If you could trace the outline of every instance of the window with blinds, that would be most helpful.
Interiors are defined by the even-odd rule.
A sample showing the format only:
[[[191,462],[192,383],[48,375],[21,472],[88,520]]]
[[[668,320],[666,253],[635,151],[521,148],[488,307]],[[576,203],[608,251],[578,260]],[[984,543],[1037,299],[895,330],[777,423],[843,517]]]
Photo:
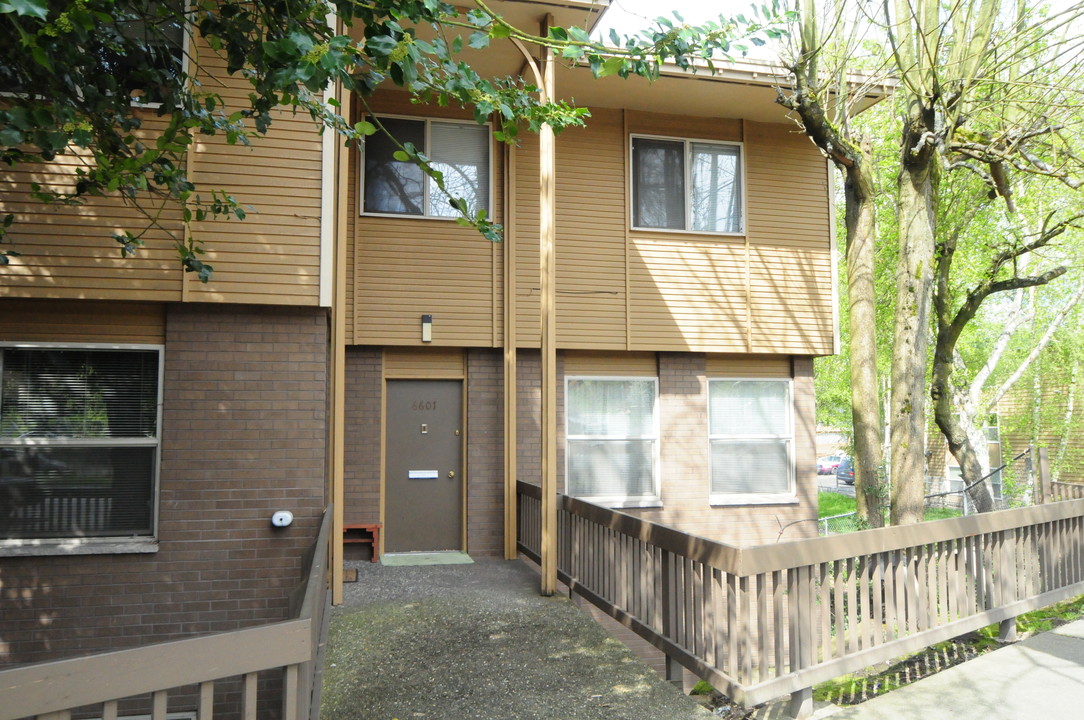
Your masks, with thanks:
[[[571,377],[566,380],[566,484],[568,494],[609,503],[633,503],[658,500],[656,464],[658,435],[656,412],[657,384],[656,378],[603,378]]]
[[[634,228],[681,230],[708,233],[739,233],[744,232],[741,145],[732,143],[639,137],[632,137],[632,203]]]
[[[0,539],[127,537],[152,536],[160,424],[159,396],[160,350],[27,347],[0,347]]]
[[[763,500],[794,495],[793,422],[790,380],[709,380],[709,432],[711,452],[711,502],[739,502],[744,499]]]
[[[363,194],[362,212],[368,213],[455,218],[459,214],[450,204],[448,196],[465,199],[472,214],[481,209],[490,210],[491,165],[489,127],[467,122],[393,118],[380,118],[380,122],[396,141],[379,132],[367,138],[364,151]],[[435,179],[424,174],[418,165],[398,160],[393,156],[400,146],[408,142],[428,157],[432,168],[441,173],[447,194],[441,191]]]

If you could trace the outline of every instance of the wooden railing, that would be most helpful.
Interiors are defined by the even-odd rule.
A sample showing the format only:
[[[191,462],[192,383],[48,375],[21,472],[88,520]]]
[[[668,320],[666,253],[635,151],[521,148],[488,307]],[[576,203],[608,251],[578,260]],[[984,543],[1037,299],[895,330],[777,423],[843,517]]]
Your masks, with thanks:
[[[327,601],[327,555],[332,516],[330,507],[325,512],[317,538],[306,555],[302,581],[293,595],[289,620],[239,630],[70,659],[35,664],[0,671],[0,720],[36,717],[43,720],[69,720],[74,709],[107,720],[116,720],[122,703],[138,696],[150,696],[150,720],[165,720],[171,691],[196,686],[197,690],[193,705],[200,720],[212,720],[216,681],[241,678],[241,718],[253,720],[257,717],[257,681],[259,672],[282,670],[281,715],[282,720],[317,720],[319,699],[318,672]]]
[[[1075,499],[1084,499],[1084,483],[1068,483],[1055,481],[1050,483],[1051,491],[1053,495],[1053,499],[1057,501]]]
[[[749,706],[791,693],[793,716],[809,712],[812,685],[995,623],[1009,621],[1019,614],[1084,592],[1084,499],[959,518],[772,545],[741,548],[707,540],[570,497],[558,495],[558,574],[568,587],[622,623],[737,702]],[[541,547],[541,494],[538,486],[518,483],[519,547],[524,554],[538,561]]]

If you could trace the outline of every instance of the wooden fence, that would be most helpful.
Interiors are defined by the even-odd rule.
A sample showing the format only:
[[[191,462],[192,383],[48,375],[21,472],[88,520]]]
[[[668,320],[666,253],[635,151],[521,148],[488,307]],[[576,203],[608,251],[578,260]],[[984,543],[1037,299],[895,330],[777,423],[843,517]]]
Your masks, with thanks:
[[[809,712],[813,685],[1001,621],[1005,632],[1016,615],[1084,592],[1084,499],[958,518],[757,547],[737,547],[715,542],[570,497],[558,495],[558,571],[560,579],[573,590],[666,653],[669,663],[678,662],[737,702],[750,706],[790,693],[792,714],[798,718]],[[519,547],[524,554],[538,561],[541,547],[541,494],[538,486],[518,483]]]
[[[281,715],[283,720],[318,720],[319,699],[318,671],[327,604],[327,560],[332,516],[330,506],[325,512],[317,538],[306,555],[302,581],[291,597],[290,620],[228,632],[51,662],[39,663],[0,671],[0,720],[36,717],[40,720],[70,720],[73,710],[104,720],[117,720],[120,702],[141,696],[150,696],[150,720],[166,720],[170,691],[195,686],[198,695],[194,702],[199,720],[212,720],[216,681],[241,678],[241,717],[245,720],[257,718],[257,681],[259,672],[282,670]]]

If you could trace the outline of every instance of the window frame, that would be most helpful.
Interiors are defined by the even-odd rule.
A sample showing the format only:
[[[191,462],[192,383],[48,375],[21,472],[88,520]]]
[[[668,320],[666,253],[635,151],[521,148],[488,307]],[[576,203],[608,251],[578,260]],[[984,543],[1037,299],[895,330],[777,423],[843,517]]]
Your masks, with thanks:
[[[658,376],[634,375],[590,375],[579,374],[564,376],[564,429],[565,433],[564,452],[564,489],[566,494],[589,502],[614,508],[654,508],[663,506],[661,492],[661,435],[659,385]],[[651,427],[653,432],[652,436],[626,436],[622,438],[606,435],[574,435],[569,432],[570,412],[570,396],[569,387],[571,381],[611,381],[618,382],[641,381],[651,381],[654,392]],[[574,495],[569,490],[569,468],[572,442],[581,440],[650,440],[652,444],[652,495]]]
[[[480,124],[472,120],[386,113],[362,113],[361,120],[373,117],[400,120],[423,122],[425,147],[421,151],[430,157],[431,131],[432,123],[454,124],[485,128],[487,132],[487,160],[489,165],[486,194],[487,202],[486,212],[491,219],[494,215],[495,192],[494,188],[495,160],[492,121]],[[429,176],[423,173],[422,202],[425,212],[419,214],[372,212],[365,210],[365,183],[366,179],[365,152],[364,146],[357,154],[358,190],[358,217],[399,218],[418,220],[456,221],[460,215],[433,215],[428,213],[431,206],[429,184]]]
[[[709,504],[713,506],[774,504],[798,504],[796,477],[796,448],[794,383],[793,378],[769,377],[731,377],[717,376],[707,378],[706,388],[707,394],[708,477],[707,484]],[[788,488],[787,492],[735,493],[715,492],[713,488],[714,468],[714,455],[712,451],[712,443],[716,440],[747,441],[780,440],[788,440]],[[712,432],[711,423],[712,410],[711,405],[711,386],[712,382],[771,382],[784,384],[787,389],[787,401],[786,414],[788,426],[786,433],[717,434]]]
[[[745,237],[748,231],[747,214],[747,201],[746,158],[744,142],[701,138],[659,135],[646,133],[630,133],[628,143],[628,175],[627,210],[630,230],[641,232],[654,232],[726,237]],[[639,226],[635,224],[635,176],[635,139],[677,142],[684,143],[684,228],[678,229]],[[731,146],[738,147],[739,179],[741,186],[739,231],[714,231],[690,229],[692,217],[691,208],[691,146],[695,143]]]
[[[59,538],[24,538],[0,539],[0,557],[28,555],[136,553],[157,552],[158,545],[161,463],[163,436],[162,422],[164,393],[165,344],[40,342],[0,341],[0,349],[120,351],[155,351],[158,357],[158,375],[156,403],[156,436],[152,438],[57,438],[42,442],[0,442],[0,446],[13,447],[34,445],[68,447],[154,447],[154,470],[150,488],[152,499],[150,534],[134,536],[130,535]],[[0,393],[2,393],[3,357],[0,353]]]

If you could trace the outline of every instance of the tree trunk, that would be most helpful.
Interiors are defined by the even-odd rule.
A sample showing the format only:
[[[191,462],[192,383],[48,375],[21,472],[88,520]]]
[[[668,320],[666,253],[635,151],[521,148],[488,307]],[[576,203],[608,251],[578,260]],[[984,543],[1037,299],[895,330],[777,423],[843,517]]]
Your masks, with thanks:
[[[893,525],[912,524],[922,521],[924,512],[925,467],[925,383],[929,337],[935,238],[938,170],[935,149],[927,139],[927,129],[934,126],[932,112],[924,109],[914,97],[901,139],[902,158],[897,201],[900,249],[896,279],[897,295],[892,364],[891,433],[891,521]]]
[[[882,527],[884,523],[883,507],[885,496],[882,480],[882,430],[877,370],[874,265],[875,219],[873,174],[870,138],[864,137],[859,141],[860,161],[844,168],[846,177],[847,274],[849,306],[850,349],[850,368],[855,458],[855,483],[858,519],[870,527]]]
[[[965,487],[969,486],[966,492],[978,513],[993,511],[993,501],[986,482],[977,482],[985,474],[983,468],[985,464],[980,462],[978,452],[988,453],[984,434],[982,447],[977,447],[964,426],[953,411],[952,395],[950,385],[953,366],[956,337],[945,327],[939,327],[934,357],[931,395],[935,405],[934,409],[935,421],[948,442],[949,450],[959,463]]]

